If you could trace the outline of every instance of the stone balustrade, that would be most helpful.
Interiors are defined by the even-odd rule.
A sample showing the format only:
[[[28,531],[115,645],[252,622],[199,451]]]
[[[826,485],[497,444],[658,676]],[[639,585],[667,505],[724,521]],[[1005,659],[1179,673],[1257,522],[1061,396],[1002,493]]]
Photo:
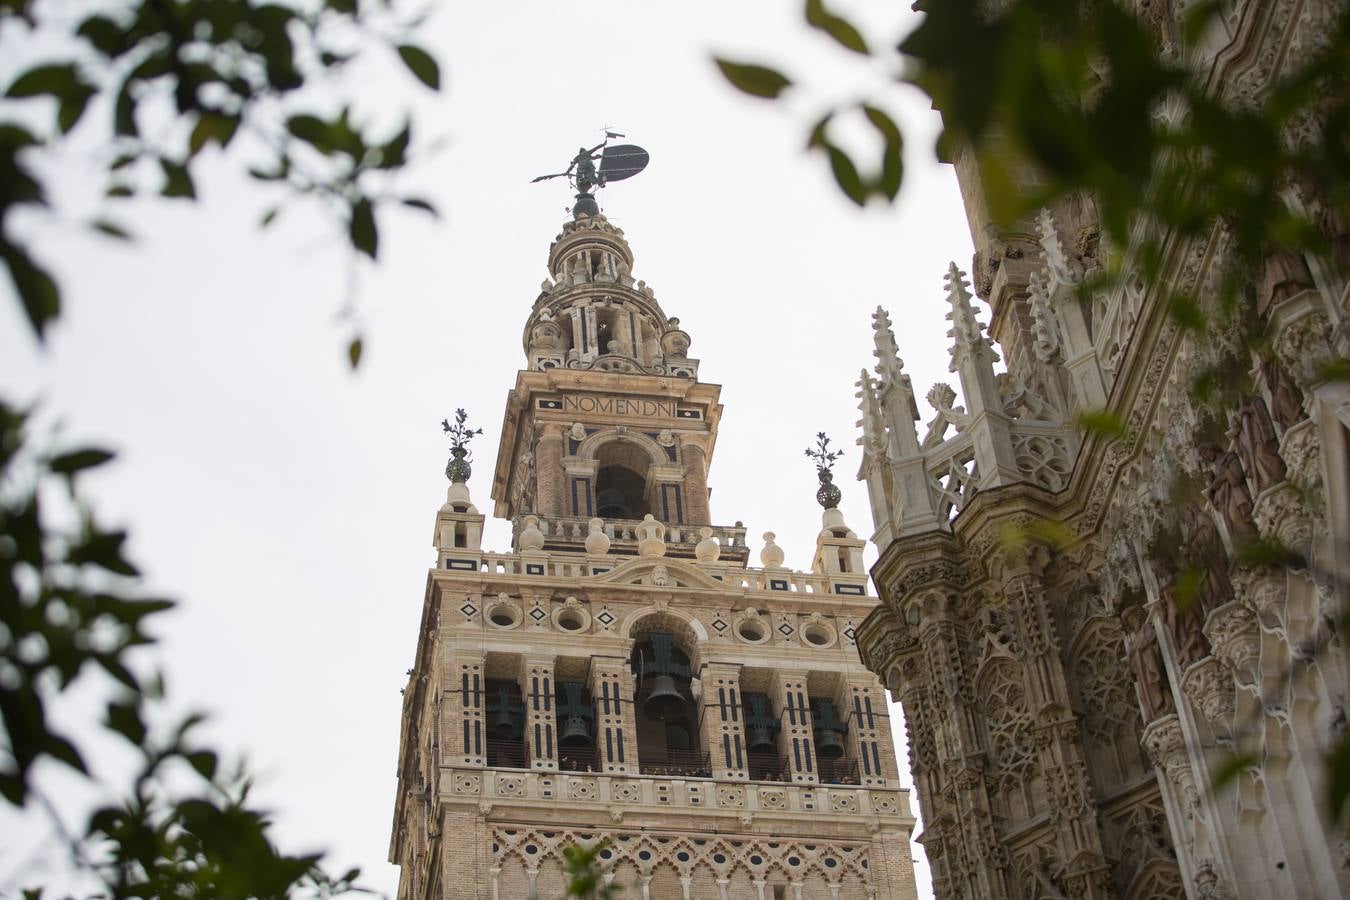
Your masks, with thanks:
[[[676,523],[664,523],[666,528],[665,540],[667,544],[690,549],[702,538],[700,532],[703,527],[711,527],[712,535],[721,543],[724,553],[731,550],[743,555],[747,552],[746,528],[742,526],[706,526]],[[586,517],[537,515],[539,529],[549,543],[583,543],[589,531],[590,519]],[[619,548],[636,547],[637,541],[636,529],[641,524],[641,520],[606,519],[604,529],[614,545]],[[519,516],[513,522],[513,539],[518,536],[523,526],[524,516]]]
[[[619,821],[623,809],[631,806],[635,814],[655,808],[699,809],[744,815],[792,816],[806,812],[902,819],[911,817],[907,791],[902,788],[872,789],[852,786],[798,785],[776,782],[720,782],[710,778],[626,777],[585,773],[443,767],[441,782],[457,800],[475,796],[483,804],[523,803],[534,808],[551,803],[565,804],[571,812],[591,806]]]

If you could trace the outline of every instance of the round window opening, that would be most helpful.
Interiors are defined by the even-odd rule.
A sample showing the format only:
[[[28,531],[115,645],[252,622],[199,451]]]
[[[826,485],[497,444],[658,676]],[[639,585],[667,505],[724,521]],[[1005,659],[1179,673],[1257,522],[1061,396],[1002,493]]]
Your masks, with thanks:
[[[803,635],[806,641],[815,646],[827,646],[832,642],[833,636],[829,628],[822,625],[812,625],[803,630]]]
[[[748,619],[740,623],[738,627],[738,632],[741,638],[750,642],[757,642],[761,641],[765,638],[766,632],[764,625],[757,621]]]
[[[583,626],[583,622],[581,616],[575,612],[569,611],[561,614],[558,618],[557,623],[560,628],[567,631],[579,631]]]
[[[510,605],[499,603],[489,608],[487,612],[487,619],[492,625],[502,628],[512,628],[518,623],[518,614]]]

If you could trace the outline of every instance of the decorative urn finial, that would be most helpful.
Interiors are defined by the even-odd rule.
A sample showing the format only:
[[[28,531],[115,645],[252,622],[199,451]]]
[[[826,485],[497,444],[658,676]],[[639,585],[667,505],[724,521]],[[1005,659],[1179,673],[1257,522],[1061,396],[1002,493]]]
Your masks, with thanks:
[[[443,419],[442,423],[443,431],[451,437],[451,458],[448,462],[445,471],[446,477],[453,483],[465,483],[472,473],[468,445],[474,436],[482,435],[482,429],[472,429],[466,426],[467,414],[463,408],[456,410],[453,427],[448,420]]]
[[[817,435],[817,444],[815,448],[806,448],[805,455],[815,460],[820,485],[816,494],[817,502],[827,510],[836,508],[841,498],[841,491],[833,482],[833,474],[832,470],[834,462],[843,455],[842,451],[829,451],[830,440],[823,431]]]

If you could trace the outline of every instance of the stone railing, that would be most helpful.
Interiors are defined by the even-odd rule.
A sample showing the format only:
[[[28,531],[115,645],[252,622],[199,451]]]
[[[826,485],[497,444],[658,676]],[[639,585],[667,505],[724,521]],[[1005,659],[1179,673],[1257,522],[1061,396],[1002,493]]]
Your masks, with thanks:
[[[445,767],[441,768],[441,793],[444,800],[481,804],[526,804],[533,808],[545,808],[555,802],[572,810],[589,806],[608,810],[617,822],[629,806],[638,815],[644,809],[677,807],[692,811],[702,809],[742,815],[799,816],[803,814],[833,814],[852,817],[862,815],[905,820],[911,817],[907,790],[828,785],[799,785],[653,776],[601,775],[588,773],[515,771]]]
[[[552,516],[537,516],[540,529],[548,542],[584,543],[589,530],[589,517]],[[642,523],[638,520],[606,519],[604,529],[613,545],[637,547],[636,528]],[[705,526],[675,523],[663,523],[666,527],[665,542],[669,544],[692,548],[701,538],[700,529]],[[724,550],[746,551],[746,527],[711,526],[712,536],[718,539]],[[513,520],[513,542],[523,527],[523,515]]]
[[[550,552],[541,557],[507,553],[496,553],[451,549],[442,551],[441,567],[453,571],[474,571],[489,575],[576,578],[600,575],[634,556],[609,554],[604,556]],[[729,588],[758,592],[782,592],[806,594],[848,596],[868,596],[868,575],[864,573],[813,573],[796,571],[785,568],[773,569],[741,568],[735,561],[725,561],[697,565]]]

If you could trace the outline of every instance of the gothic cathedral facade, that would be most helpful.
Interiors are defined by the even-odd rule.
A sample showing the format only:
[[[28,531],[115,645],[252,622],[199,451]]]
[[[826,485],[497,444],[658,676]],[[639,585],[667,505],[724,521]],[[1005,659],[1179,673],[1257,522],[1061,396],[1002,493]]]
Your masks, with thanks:
[[[580,206],[549,249],[549,274],[524,327],[526,365],[508,395],[492,487],[495,513],[514,526],[510,552],[482,549],[483,517],[470,499],[465,443],[472,435],[462,417],[447,429],[455,440],[448,495],[434,522],[435,568],[429,572],[416,657],[404,695],[397,799],[390,859],[402,868],[398,898],[557,899],[565,894],[564,849],[606,842],[598,855],[613,883],[640,900],[913,900],[915,889],[909,838],[915,821],[898,776],[884,689],[859,659],[855,631],[876,607],[862,559],[864,543],[847,527],[822,481],[823,522],[810,572],[786,569],[783,552],[766,533],[760,568],[749,567],[745,527],[712,525],[706,480],[721,415],[718,386],[699,381],[687,334],[661,310],[650,287],[630,277],[633,256],[622,232],[603,216]]]
[[[1247,279],[1247,299],[1270,340],[1257,352],[1227,333],[1188,333],[1166,307],[1170,289],[1213,305],[1230,249],[1222,226],[1200,239],[1167,240],[1161,285],[1136,276],[1130,247],[1106,247],[1091,197],[1044,211],[1016,234],[991,225],[972,159],[958,151],[954,161],[976,246],[973,279],[951,264],[945,282],[952,364],[965,402],[945,383],[926,393],[933,417],[924,427],[888,315],[879,308],[874,319],[876,366],[860,378],[863,459],[880,557],[872,572],[883,603],[858,629],[860,651],[905,709],[914,778],[937,900],[1350,898],[1350,841],[1326,812],[1326,751],[1345,733],[1347,669],[1341,635],[1350,547],[1350,385],[1326,376],[1326,363],[1350,353],[1349,231],[1324,204],[1316,186],[1291,186],[1288,201],[1325,232],[1330,258],[1274,250]],[[1227,2],[1193,63],[1235,103],[1258,96],[1329,29],[1343,4],[1320,0]],[[1219,411],[1200,402],[1190,385],[1221,362],[1238,372],[1243,396]],[[1134,4],[1166,44],[1185,3],[1141,2]],[[1078,429],[1077,417],[1104,409],[1125,426],[1116,435]],[[1293,552],[1278,564],[1237,553],[1257,537]],[[1080,292],[1085,276],[1114,265],[1126,274],[1108,290]],[[974,298],[990,307],[987,328]]]

